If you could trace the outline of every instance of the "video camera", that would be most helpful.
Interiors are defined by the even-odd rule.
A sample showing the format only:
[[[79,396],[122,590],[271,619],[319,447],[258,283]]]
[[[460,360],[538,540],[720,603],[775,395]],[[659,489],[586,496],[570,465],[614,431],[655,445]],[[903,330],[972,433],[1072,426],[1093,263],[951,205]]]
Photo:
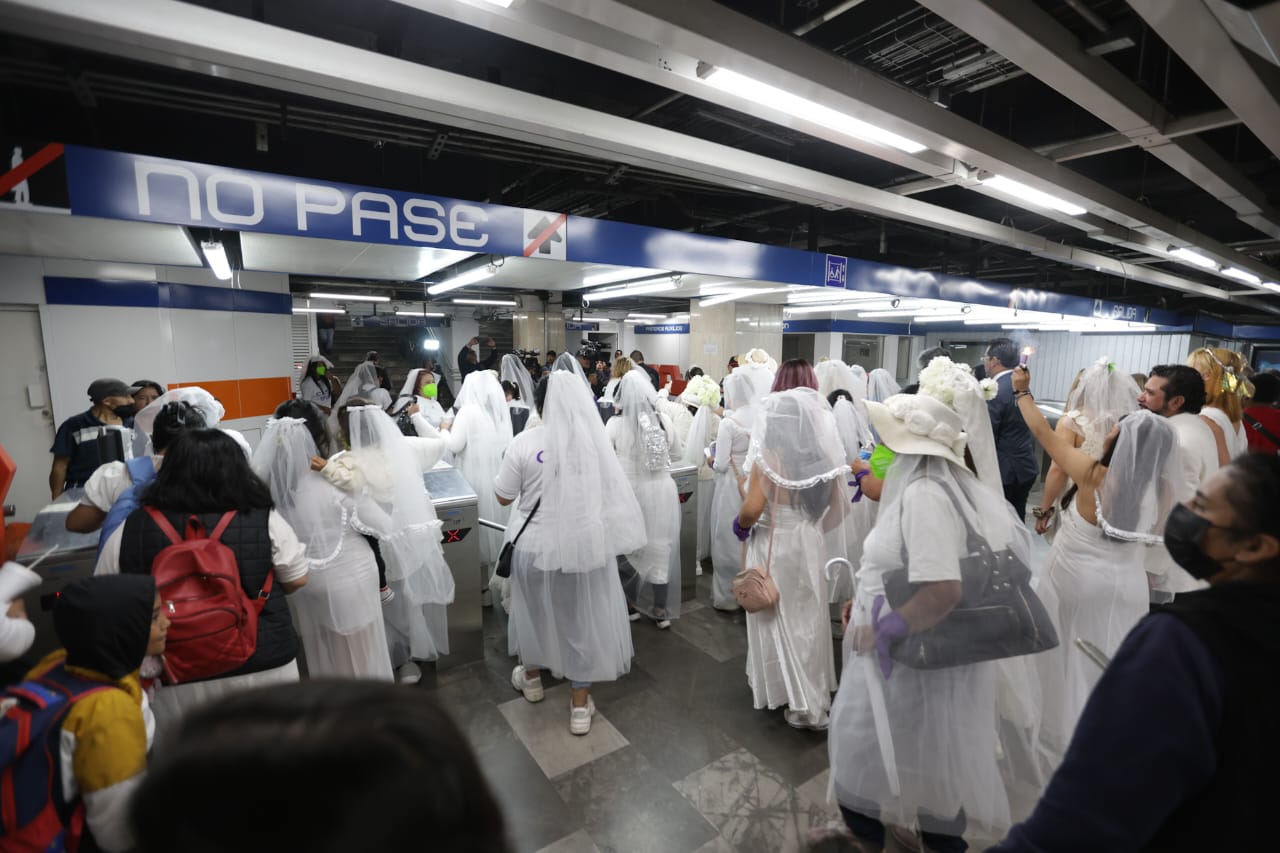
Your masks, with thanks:
[[[578,356],[587,358],[593,361],[603,361],[607,364],[612,363],[612,353],[607,343],[588,339],[582,339],[580,348],[577,353]]]
[[[535,358],[540,355],[540,351],[533,349],[514,349],[513,354],[523,361],[529,358]]]

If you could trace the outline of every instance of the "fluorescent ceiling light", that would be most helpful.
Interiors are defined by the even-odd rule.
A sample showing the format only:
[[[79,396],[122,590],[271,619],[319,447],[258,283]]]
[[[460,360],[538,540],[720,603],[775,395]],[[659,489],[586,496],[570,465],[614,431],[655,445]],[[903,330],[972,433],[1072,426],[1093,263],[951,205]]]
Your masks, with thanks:
[[[438,351],[440,348],[440,341],[435,339],[428,338],[423,340],[423,347],[424,351]]]
[[[511,307],[518,307],[518,302],[514,300],[483,299],[455,298],[451,300],[454,304],[471,305],[485,305]]]
[[[485,2],[504,8],[510,8],[516,0],[482,0]]]
[[[627,324],[647,324],[651,322],[651,321],[643,319],[628,319],[622,321]]]
[[[1231,267],[1224,267],[1221,271],[1222,275],[1228,277],[1256,286],[1262,283],[1260,277],[1246,271]]]
[[[219,241],[201,241],[201,248],[210,269],[219,280],[228,280],[232,278],[232,273],[223,244]]]
[[[827,304],[823,305],[807,305],[785,306],[786,311],[793,314],[820,313],[840,313],[859,310],[859,306],[855,305]]]
[[[590,302],[596,302],[615,298],[663,292],[677,289],[679,285],[668,276],[657,279],[636,282],[617,287],[611,287],[589,292],[583,298]]]
[[[447,280],[432,285],[427,288],[427,294],[436,295],[453,290],[491,278],[496,274],[496,269],[490,265],[485,265],[455,275]]]
[[[346,314],[345,309],[333,308],[293,307],[292,312],[296,314]]]
[[[391,298],[383,296],[370,296],[354,294],[342,294],[313,292],[308,294],[308,298],[364,302],[389,302]]]
[[[914,322],[923,323],[960,322],[973,318],[972,313],[954,313],[952,314],[932,314],[918,315],[913,318]]]
[[[964,325],[982,326],[983,325],[996,325],[1004,322],[1009,318],[1005,317],[988,316],[990,317],[982,317],[966,319],[963,321]]]
[[[1196,266],[1206,269],[1213,269],[1217,266],[1216,262],[1202,254],[1186,247],[1178,247],[1170,246],[1168,250],[1169,254],[1177,259]]]
[[[1280,283],[1272,282],[1267,282],[1262,284],[1262,287],[1272,291],[1280,293]]]
[[[651,314],[632,312],[627,313],[627,318],[650,319],[666,319],[668,315],[664,314]]]
[[[927,146],[807,99],[724,68],[712,66],[699,66],[699,77],[703,82],[716,89],[754,102],[767,108],[774,109],[858,139],[888,146],[912,154],[926,150]]]
[[[1073,216],[1081,216],[1087,213],[1086,209],[1068,201],[1041,191],[1020,182],[997,175],[993,175],[980,182],[985,186],[1038,207],[1054,210]]]
[[[397,316],[430,317],[443,317],[448,316],[444,313],[416,311],[397,310],[393,313]]]
[[[667,272],[666,270],[647,268],[624,268],[603,272],[590,274],[583,277],[581,286],[591,287],[653,276]]]

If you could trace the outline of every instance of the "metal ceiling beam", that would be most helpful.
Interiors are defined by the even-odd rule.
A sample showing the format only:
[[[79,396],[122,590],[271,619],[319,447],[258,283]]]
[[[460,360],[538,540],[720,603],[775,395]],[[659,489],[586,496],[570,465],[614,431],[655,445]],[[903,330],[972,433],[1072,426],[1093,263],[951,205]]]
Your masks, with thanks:
[[[1165,108],[1104,58],[1088,54],[1077,37],[1034,3],[1023,0],[919,0],[923,4],[1099,118],[1233,210],[1239,219],[1269,236],[1280,236],[1280,212],[1269,205],[1265,194],[1205,142],[1193,137],[1170,137],[1166,129],[1175,121]]]
[[[1273,64],[1280,67],[1280,0],[1274,0],[1247,10],[1226,0],[1208,0],[1211,9],[1229,35],[1237,42]]]
[[[1231,37],[1211,10],[1200,0],[1128,0],[1129,4],[1146,22],[1250,129],[1274,155],[1280,158],[1280,70],[1244,51]]]
[[[957,165],[944,175],[916,168],[925,174],[970,187],[980,171],[999,174],[1085,207],[1093,216],[1065,220],[1091,237],[1163,256],[1170,245],[1193,246],[1222,265],[1248,270],[1266,280],[1277,280],[1278,271],[1152,209],[945,109],[886,79],[709,0],[527,0],[507,10],[485,4],[483,8],[449,0],[397,0],[404,3],[588,61],[819,136],[849,148],[849,137],[825,133],[747,98],[729,95],[704,84],[693,70],[700,61],[731,70],[814,101],[930,147],[932,151],[914,155],[943,154]],[[900,152],[873,145],[869,154],[900,163]],[[638,62],[637,40],[657,51],[649,62]],[[633,57],[612,54],[620,40],[630,42]],[[1039,214],[1044,211],[1020,202],[1009,201]]]
[[[1120,261],[1111,256],[1051,241],[1042,236],[822,173],[645,124],[173,0],[119,0],[111,4],[82,3],[75,0],[0,0],[0,30],[168,67],[554,147],[831,210],[848,209],[923,226],[1013,248],[1065,264],[1216,299],[1239,300],[1245,293],[1234,293],[1174,274]]]

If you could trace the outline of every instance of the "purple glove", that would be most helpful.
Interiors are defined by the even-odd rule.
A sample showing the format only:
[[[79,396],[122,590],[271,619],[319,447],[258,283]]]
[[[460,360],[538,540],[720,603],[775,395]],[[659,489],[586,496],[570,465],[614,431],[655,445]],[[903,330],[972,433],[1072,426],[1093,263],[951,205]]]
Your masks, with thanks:
[[[889,652],[892,643],[907,636],[910,632],[905,620],[897,611],[891,611],[882,620],[880,614],[886,603],[884,596],[880,595],[874,598],[872,610],[872,628],[875,633],[875,646],[877,658],[884,678],[888,681],[893,670],[893,662]]]
[[[732,528],[735,535],[741,542],[746,542],[750,536],[750,527],[743,528],[740,524],[736,515],[732,521]]]

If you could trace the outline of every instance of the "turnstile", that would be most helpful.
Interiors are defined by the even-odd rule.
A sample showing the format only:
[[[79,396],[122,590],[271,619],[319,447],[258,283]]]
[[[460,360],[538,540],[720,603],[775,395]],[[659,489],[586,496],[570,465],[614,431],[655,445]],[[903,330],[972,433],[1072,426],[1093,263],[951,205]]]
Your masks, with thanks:
[[[438,669],[444,669],[480,660],[484,658],[483,614],[481,594],[489,579],[481,575],[479,536],[478,496],[457,469],[444,462],[424,474],[424,482],[442,526],[444,556],[450,568],[455,584],[455,599],[448,609],[449,654],[441,657],[436,663]]]
[[[36,515],[17,555],[17,562],[28,566],[55,545],[59,548],[34,569],[43,582],[23,597],[27,613],[36,630],[35,642],[27,657],[36,661],[60,647],[52,622],[52,609],[63,588],[73,581],[92,575],[97,556],[98,532],[83,534],[68,531],[65,526],[67,515],[78,503],[84,489],[77,488],[66,492]]]
[[[671,476],[675,481],[681,505],[679,547],[681,567],[681,601],[688,601],[696,598],[696,583],[698,523],[698,479],[696,466],[681,466],[671,468]]]

